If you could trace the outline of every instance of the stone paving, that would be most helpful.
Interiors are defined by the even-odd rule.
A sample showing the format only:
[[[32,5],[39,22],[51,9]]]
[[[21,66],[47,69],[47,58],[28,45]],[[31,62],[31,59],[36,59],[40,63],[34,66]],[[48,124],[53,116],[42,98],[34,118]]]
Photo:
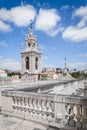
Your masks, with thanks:
[[[20,119],[11,117],[7,117],[2,115],[0,115],[0,130],[47,130],[47,127],[42,125],[43,124],[38,124],[34,122],[32,122],[25,120]]]

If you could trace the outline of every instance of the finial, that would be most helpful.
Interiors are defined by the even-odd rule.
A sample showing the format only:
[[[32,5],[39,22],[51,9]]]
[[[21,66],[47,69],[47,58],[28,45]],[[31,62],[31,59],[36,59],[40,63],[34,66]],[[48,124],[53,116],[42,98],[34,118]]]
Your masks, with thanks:
[[[31,19],[30,24],[30,29],[32,29],[32,26],[33,24]]]
[[[64,61],[65,59],[65,64],[66,66],[66,62],[67,58],[65,56]]]

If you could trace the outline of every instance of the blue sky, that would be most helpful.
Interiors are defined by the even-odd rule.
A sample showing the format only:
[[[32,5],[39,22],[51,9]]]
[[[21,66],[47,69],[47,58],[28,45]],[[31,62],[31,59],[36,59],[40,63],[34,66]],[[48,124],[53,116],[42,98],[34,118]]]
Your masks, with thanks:
[[[26,34],[30,33],[29,32],[29,25],[32,18],[33,24],[33,31],[34,33],[37,37],[38,42],[38,46],[41,46],[42,50],[42,67],[53,67],[55,68],[60,67],[62,68],[64,64],[64,59],[66,56],[67,60],[67,66],[71,69],[87,69],[87,0],[48,0],[13,0],[0,0],[0,69],[5,69],[20,70],[21,66],[21,57],[20,53],[21,49],[21,44],[25,42]]]

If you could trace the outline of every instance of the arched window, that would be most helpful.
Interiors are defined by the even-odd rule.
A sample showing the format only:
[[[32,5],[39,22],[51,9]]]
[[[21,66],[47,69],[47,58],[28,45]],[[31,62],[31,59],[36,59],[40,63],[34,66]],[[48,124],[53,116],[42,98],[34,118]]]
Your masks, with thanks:
[[[26,69],[30,70],[29,69],[29,57],[26,57],[25,59],[26,65]]]
[[[35,68],[37,71],[38,67],[38,57],[36,57],[35,60]]]

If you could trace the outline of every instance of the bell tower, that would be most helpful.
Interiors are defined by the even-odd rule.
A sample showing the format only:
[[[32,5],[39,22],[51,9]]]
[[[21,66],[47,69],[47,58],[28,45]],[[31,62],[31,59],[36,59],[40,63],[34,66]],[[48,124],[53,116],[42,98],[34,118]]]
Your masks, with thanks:
[[[40,75],[41,71],[41,65],[40,67],[41,57],[41,53],[38,51],[37,46],[37,40],[33,33],[32,25],[32,21],[30,25],[29,33],[26,38],[26,49],[21,51],[22,65],[21,75],[22,79],[26,79],[31,81],[35,81],[39,80]]]

